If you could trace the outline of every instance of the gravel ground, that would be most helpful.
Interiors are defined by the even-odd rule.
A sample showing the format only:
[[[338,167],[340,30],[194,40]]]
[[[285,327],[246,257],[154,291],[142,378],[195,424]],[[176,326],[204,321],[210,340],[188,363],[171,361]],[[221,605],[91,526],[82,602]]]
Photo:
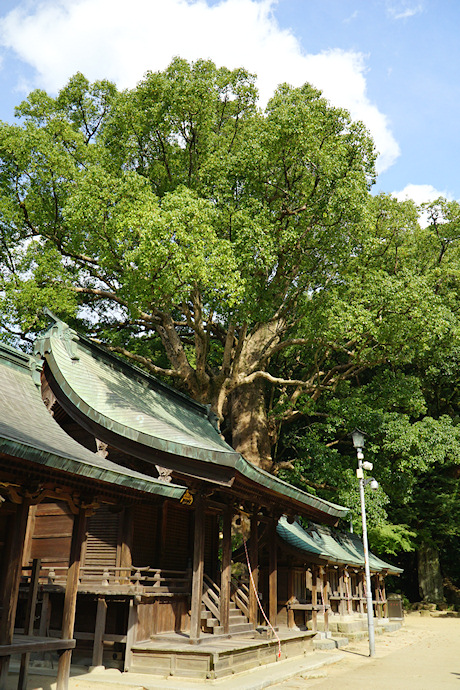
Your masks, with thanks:
[[[318,690],[356,690],[362,688],[373,690],[435,690],[449,688],[460,690],[460,617],[443,614],[422,615],[418,612],[406,616],[404,627],[400,631],[376,637],[376,654],[372,659],[368,657],[369,650],[367,640],[352,644],[341,650],[346,657],[339,663],[310,674],[306,674],[273,686],[272,689],[295,690],[314,688]]]

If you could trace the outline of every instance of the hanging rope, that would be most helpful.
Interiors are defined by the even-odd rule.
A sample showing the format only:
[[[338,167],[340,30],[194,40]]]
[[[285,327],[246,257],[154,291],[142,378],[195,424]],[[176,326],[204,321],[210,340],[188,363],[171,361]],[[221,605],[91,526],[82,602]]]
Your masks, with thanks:
[[[253,576],[252,569],[250,564],[248,551],[247,548],[246,540],[243,540],[250,578],[254,593],[260,609],[262,613],[265,620],[272,631],[277,640],[278,644],[278,658],[281,658],[281,642],[279,637],[266,615],[263,608],[260,600],[258,594],[257,590]]]

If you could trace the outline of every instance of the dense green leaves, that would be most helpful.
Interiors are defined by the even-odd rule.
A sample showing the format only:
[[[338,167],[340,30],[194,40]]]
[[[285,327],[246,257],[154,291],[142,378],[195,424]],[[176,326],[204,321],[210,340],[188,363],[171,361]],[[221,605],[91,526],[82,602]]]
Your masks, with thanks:
[[[113,349],[213,406],[228,439],[248,458],[323,496],[351,505],[356,529],[360,529],[355,459],[347,434],[355,425],[369,432],[366,454],[374,461],[380,491],[368,495],[370,533],[376,547],[396,553],[414,548],[421,539],[433,541],[443,554],[459,536],[456,504],[460,459],[459,363],[460,205],[442,199],[421,208],[370,192],[375,176],[373,142],[363,126],[329,103],[311,86],[279,86],[263,113],[258,107],[254,76],[241,69],[231,71],[204,60],[191,64],[177,57],[164,72],[149,72],[135,89],[120,92],[107,80],[92,84],[78,73],[55,98],[36,90],[17,108],[18,124],[0,124],[0,307],[4,338],[28,340],[46,324],[46,306]]]

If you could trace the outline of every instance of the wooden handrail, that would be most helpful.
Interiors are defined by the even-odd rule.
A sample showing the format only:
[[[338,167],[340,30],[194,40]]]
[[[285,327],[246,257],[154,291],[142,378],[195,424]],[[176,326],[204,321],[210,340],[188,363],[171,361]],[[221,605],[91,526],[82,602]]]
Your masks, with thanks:
[[[169,570],[158,568],[146,567],[111,566],[83,566],[80,570],[80,584],[98,584],[103,587],[122,585],[134,586],[143,589],[147,587],[150,589],[155,588],[167,590],[186,590],[191,580],[190,571]],[[40,584],[54,584],[65,582],[68,570],[68,566],[49,566],[43,562],[40,571]],[[22,571],[27,582],[30,578],[31,566],[23,566]]]

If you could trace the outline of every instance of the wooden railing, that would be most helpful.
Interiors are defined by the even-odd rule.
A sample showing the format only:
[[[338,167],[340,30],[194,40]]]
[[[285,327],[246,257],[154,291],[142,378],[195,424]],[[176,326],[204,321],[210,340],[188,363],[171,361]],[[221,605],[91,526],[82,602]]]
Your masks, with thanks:
[[[181,594],[189,594],[191,590],[191,571],[170,570],[148,567],[129,568],[122,567],[85,566],[80,568],[79,586],[85,587],[120,589],[120,593],[126,589],[135,590],[144,593],[150,593],[162,595]],[[55,585],[64,586],[67,578],[68,567],[54,567],[43,564],[40,570],[39,581],[40,585]],[[22,568],[24,582],[30,582],[31,565]]]
[[[234,602],[238,609],[240,609],[246,618],[249,618],[249,586],[247,582],[241,581],[236,579],[232,577],[231,584],[231,598],[233,602]]]
[[[220,589],[217,584],[213,582],[214,581],[204,573],[203,578],[203,586],[202,603],[212,614],[214,618],[220,622],[221,618],[220,609]]]

